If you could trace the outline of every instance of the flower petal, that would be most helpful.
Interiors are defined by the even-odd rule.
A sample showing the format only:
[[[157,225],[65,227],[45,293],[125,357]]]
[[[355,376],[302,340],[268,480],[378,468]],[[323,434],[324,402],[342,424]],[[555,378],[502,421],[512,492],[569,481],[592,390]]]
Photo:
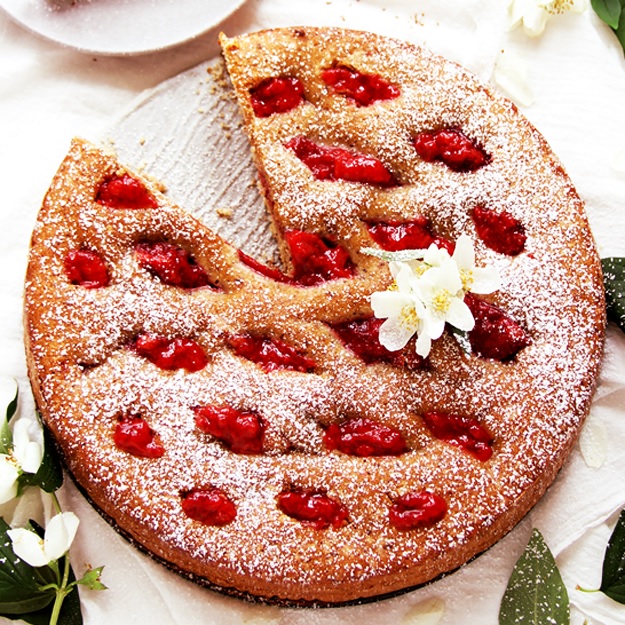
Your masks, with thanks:
[[[382,318],[395,317],[399,315],[404,307],[411,304],[413,298],[406,294],[396,291],[383,291],[379,292],[374,292],[371,296],[370,301],[374,314],[378,318]]]
[[[544,9],[537,6],[528,6],[523,16],[523,29],[525,34],[530,37],[537,37],[541,35],[545,29],[546,23],[549,17],[549,13]]]
[[[470,309],[462,299],[456,298],[451,303],[447,317],[447,322],[456,328],[463,331],[468,331],[472,330],[475,324],[475,321]]]
[[[455,261],[460,269],[465,268],[473,268],[475,264],[475,255],[473,243],[468,235],[463,234],[458,237],[454,252],[451,258]]]
[[[24,472],[29,473],[36,473],[40,465],[43,458],[43,434],[41,426],[37,419],[30,419],[23,417],[15,422],[13,426],[13,444],[14,442],[13,454]]]
[[[17,466],[14,460],[9,456],[5,454],[0,454],[0,504],[3,504],[11,500],[17,496],[17,480],[20,474]]]
[[[56,560],[63,556],[69,549],[73,541],[77,531],[79,523],[78,517],[73,512],[64,512],[53,517],[48,524],[45,534],[44,545],[44,551],[49,561]]]
[[[403,348],[408,342],[417,330],[417,328],[410,328],[397,317],[390,317],[380,326],[379,333],[379,341],[388,351],[397,351]]]
[[[428,356],[431,349],[432,342],[430,336],[424,332],[418,335],[416,343],[416,351],[418,355],[424,358]]]
[[[493,268],[485,268],[475,267],[472,272],[472,282],[470,290],[471,292],[481,294],[486,294],[494,292],[501,288],[501,279],[498,271]]]
[[[12,547],[15,554],[24,561],[34,567],[39,567],[47,565],[50,560],[44,552],[43,542],[35,532],[22,528],[8,530],[7,533],[12,541]]]

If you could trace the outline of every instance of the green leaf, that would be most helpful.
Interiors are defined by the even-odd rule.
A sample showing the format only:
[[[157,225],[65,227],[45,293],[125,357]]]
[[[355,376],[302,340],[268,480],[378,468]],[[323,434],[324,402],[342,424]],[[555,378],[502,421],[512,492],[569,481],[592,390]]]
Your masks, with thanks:
[[[602,259],[602,263],[608,318],[616,322],[623,331],[625,331],[625,258],[619,258],[612,257]],[[625,43],[625,20],[623,20],[623,34]]]
[[[609,25],[612,29],[616,30],[618,27],[622,9],[621,0],[591,0],[592,8],[602,21]]]
[[[99,567],[95,569],[88,569],[83,576],[77,583],[83,585],[92,590],[106,590],[107,588],[101,581],[101,577],[102,571],[104,567]]]
[[[600,590],[609,597],[620,603],[625,604],[625,509],[621,512],[606,549],[603,565],[602,580]]]
[[[569,598],[553,556],[539,531],[534,529],[528,545],[514,567],[500,606],[499,625],[569,625],[570,617]]]
[[[36,572],[32,567],[15,556],[12,547],[12,543],[7,533],[11,527],[0,517],[0,615],[19,615],[43,608],[52,602],[55,595],[54,590],[40,591]]]
[[[18,394],[18,389],[17,382],[12,378],[3,378],[0,381],[0,401],[7,406],[5,416],[0,425],[0,453],[7,454],[12,446],[12,434],[10,429],[8,423],[17,410]]]
[[[618,28],[614,30],[615,33],[624,51],[625,51],[625,19],[621,19]]]
[[[61,625],[83,625],[79,593],[74,588],[64,599],[60,612],[58,622]],[[46,608],[28,613],[20,615],[21,619],[33,625],[49,625],[53,608],[53,601]],[[69,584],[75,582],[75,576],[70,566]],[[60,560],[58,565],[63,566],[63,560]]]
[[[46,428],[44,428],[44,453],[42,462],[36,474],[22,474],[19,481],[20,485],[24,485],[37,486],[46,492],[50,493],[59,489],[63,483],[63,475],[62,466],[56,449],[54,440]]]

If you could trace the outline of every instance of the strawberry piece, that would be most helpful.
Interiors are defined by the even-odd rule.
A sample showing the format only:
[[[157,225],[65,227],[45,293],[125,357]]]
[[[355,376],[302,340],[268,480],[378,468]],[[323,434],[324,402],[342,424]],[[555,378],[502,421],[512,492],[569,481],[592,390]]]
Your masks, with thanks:
[[[329,527],[340,528],[348,521],[348,509],[338,501],[331,498],[323,492],[312,490],[288,490],[279,494],[277,498],[278,508],[287,515],[315,529],[325,529]]]
[[[391,172],[375,157],[341,148],[317,144],[303,136],[297,136],[286,142],[286,147],[294,151],[296,155],[311,171],[316,179],[331,181],[341,180],[361,183],[384,187],[396,186],[397,182]]]
[[[89,289],[99,288],[108,286],[110,279],[107,267],[103,259],[95,252],[85,249],[79,249],[68,252],[64,260],[64,266],[66,275],[71,284],[77,285]]]
[[[467,293],[464,301],[470,309],[475,320],[475,326],[468,334],[471,347],[473,352],[482,357],[503,361],[511,359],[522,349],[531,344],[531,340],[523,328],[501,309],[478,298],[471,293]]]
[[[345,66],[338,66],[322,70],[321,77],[325,84],[332,87],[338,93],[344,95],[355,101],[358,106],[368,106],[378,101],[397,98],[400,94],[400,89],[377,74],[366,74],[349,68]]]
[[[313,286],[329,280],[352,277],[355,271],[354,266],[346,249],[341,246],[336,245],[316,234],[297,230],[292,230],[284,233],[285,240],[289,246],[294,270],[293,280],[303,286]]]
[[[278,370],[289,370],[301,372],[310,372],[316,367],[316,363],[299,352],[294,348],[281,340],[247,334],[243,334],[229,337],[228,342],[238,356],[248,359],[257,364],[267,372]]]
[[[461,447],[481,461],[487,461],[492,455],[492,445],[494,440],[490,432],[476,420],[469,417],[437,411],[424,413],[422,418],[435,437]]]
[[[314,233],[292,230],[284,233],[286,242],[290,249],[292,265],[294,269],[292,278],[276,269],[262,264],[239,250],[238,254],[241,261],[256,272],[280,283],[302,286],[314,286],[329,280],[353,277],[355,269],[347,250]]]
[[[291,278],[275,268],[263,264],[246,254],[242,251],[238,249],[239,260],[254,271],[262,275],[275,281],[288,284],[294,282]]]
[[[326,430],[324,437],[324,442],[328,450],[338,450],[346,454],[362,457],[377,456],[399,456],[408,450],[402,434],[397,430],[366,418],[354,418],[339,424],[331,424]]]
[[[208,286],[216,288],[203,268],[198,264],[190,253],[175,245],[164,242],[148,242],[136,244],[135,251],[140,266],[148,270],[165,284],[186,289],[192,289]]]
[[[379,329],[385,320],[371,317],[330,325],[344,345],[353,352],[362,360],[368,364],[379,362],[386,362],[398,367],[405,367],[412,370],[421,369],[426,366],[427,361],[416,353],[413,340],[407,346],[398,351],[391,352],[379,342]]]
[[[165,450],[158,440],[156,433],[140,415],[128,415],[118,420],[114,434],[114,442],[118,448],[129,453],[140,457],[151,458],[158,458],[162,456]]]
[[[524,249],[526,240],[525,229],[523,225],[506,210],[499,213],[481,206],[477,206],[470,212],[475,224],[477,234],[488,247],[499,253],[514,256],[520,254]]]
[[[233,453],[248,454],[255,454],[262,453],[264,440],[265,424],[262,418],[257,414],[253,412],[240,411],[228,406],[207,405],[194,408],[196,426],[203,432],[210,434],[225,444]]]
[[[441,520],[445,515],[447,511],[447,505],[445,500],[439,495],[430,491],[425,490],[418,492],[411,492],[404,495],[395,500],[389,510],[388,517],[392,526],[400,530],[411,530],[431,525]]]
[[[277,113],[285,113],[299,106],[304,100],[304,87],[300,80],[296,78],[286,77],[271,77],[261,82],[258,86],[250,90],[251,103],[255,116],[262,118],[267,117]]]
[[[193,490],[182,494],[181,499],[182,508],[185,514],[190,518],[206,525],[215,526],[224,526],[232,522],[236,518],[237,512],[235,504],[229,498],[221,489],[214,487],[208,487],[210,488]]]
[[[413,144],[419,156],[427,162],[441,161],[455,172],[465,172],[474,171],[489,163],[490,158],[485,151],[460,131],[452,128],[419,133],[413,140]]]
[[[452,255],[455,247],[454,243],[443,238],[433,235],[427,218],[422,215],[413,220],[404,222],[396,221],[375,222],[371,221],[366,224],[369,232],[374,241],[383,249],[387,251],[399,251],[409,249],[426,249],[433,243],[440,249],[445,249]]]
[[[143,183],[126,173],[112,176],[106,179],[100,184],[96,194],[96,202],[104,206],[115,209],[148,209],[157,208],[158,204],[155,198],[146,188]]]
[[[206,366],[208,360],[202,348],[196,341],[186,338],[177,338],[173,339],[147,334],[143,334],[137,337],[132,347],[136,353],[145,358],[160,368],[166,370],[185,369],[190,372],[197,372]]]

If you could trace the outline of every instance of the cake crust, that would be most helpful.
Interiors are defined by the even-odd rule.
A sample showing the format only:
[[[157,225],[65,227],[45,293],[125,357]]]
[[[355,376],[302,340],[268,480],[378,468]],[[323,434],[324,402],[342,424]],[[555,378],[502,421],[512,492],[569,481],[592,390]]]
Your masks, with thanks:
[[[288,274],[292,266],[284,232],[294,229],[318,233],[347,248],[356,274],[308,287],[273,281],[242,262],[237,250],[169,200],[155,185],[88,142],[75,140],[47,193],[33,233],[25,291],[25,335],[29,372],[37,404],[75,480],[100,510],[147,551],[176,568],[223,591],[292,603],[337,604],[384,595],[422,584],[456,568],[494,544],[528,512],[552,482],[575,443],[589,407],[601,359],[605,321],[601,268],[581,201],[564,170],[539,133],[505,100],[458,66],[410,44],[365,33],[335,29],[293,28],[220,39]],[[465,232],[474,240],[478,264],[498,267],[503,287],[489,298],[525,327],[532,342],[507,363],[466,354],[448,333],[435,342],[426,369],[412,370],[385,363],[365,364],[339,340],[331,325],[371,314],[369,296],[391,284],[387,264],[361,250],[373,246],[365,222],[376,219],[406,220],[423,214],[439,235],[454,240]],[[383,189],[353,182],[317,180],[285,144],[295,135],[377,156],[402,184]],[[261,414],[267,426],[263,454],[232,453],[222,442],[197,430],[193,408],[202,404],[222,404]],[[490,153],[489,165],[468,175],[419,159],[406,140],[415,133],[441,126],[461,128]],[[323,437],[327,425],[360,416],[401,430],[410,451],[399,456],[357,457],[324,448]],[[136,244],[145,241],[164,240],[190,252],[217,288],[184,289],[164,284],[137,262]],[[400,97],[360,109],[323,85],[318,73],[338,62],[385,77],[402,88]],[[431,409],[477,417],[494,436],[493,456],[484,462],[432,435],[419,416]],[[266,371],[234,352],[227,338],[238,333],[256,334],[285,341],[316,363],[314,372]],[[193,338],[209,359],[201,371],[165,371],[148,362],[130,347],[139,333]],[[317,530],[286,515],[275,503],[279,493],[288,488],[317,489],[342,502],[350,513],[346,524]],[[523,253],[505,256],[483,245],[468,214],[478,204],[505,210],[522,222],[528,239]],[[433,525],[405,532],[388,524],[389,504],[414,488],[438,492],[447,502],[447,515]],[[304,83],[306,102],[291,111],[259,119],[251,109],[249,93],[264,77],[295,75]],[[236,518],[226,526],[211,526],[189,518],[180,506],[183,492],[216,485],[236,504]],[[156,432],[166,453],[157,459],[137,457],[117,447],[113,435],[121,414],[141,414]],[[111,209],[95,201],[103,180],[128,171],[156,199],[156,209]],[[89,248],[106,260],[111,280],[104,288],[88,289],[68,281],[65,260],[71,250]]]

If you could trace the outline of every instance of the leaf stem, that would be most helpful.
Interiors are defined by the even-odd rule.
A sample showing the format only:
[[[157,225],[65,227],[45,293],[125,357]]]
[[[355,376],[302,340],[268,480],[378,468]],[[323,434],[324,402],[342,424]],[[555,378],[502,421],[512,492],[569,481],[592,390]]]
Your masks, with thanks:
[[[67,551],[63,558],[63,574],[62,579],[59,579],[59,584],[56,589],[56,595],[55,600],[50,618],[49,625],[57,625],[63,602],[66,596],[72,591],[74,584],[68,585],[70,570],[70,558],[69,551]],[[51,495],[54,506],[59,515],[62,511],[61,506],[55,491],[51,493]],[[58,571],[58,563],[55,562],[56,566]]]
[[[60,587],[57,587],[55,600],[49,623],[49,625],[57,625],[62,605],[65,598],[73,588],[73,585],[68,586],[70,567],[69,556],[69,552],[67,552],[64,557],[64,561],[63,578]]]

